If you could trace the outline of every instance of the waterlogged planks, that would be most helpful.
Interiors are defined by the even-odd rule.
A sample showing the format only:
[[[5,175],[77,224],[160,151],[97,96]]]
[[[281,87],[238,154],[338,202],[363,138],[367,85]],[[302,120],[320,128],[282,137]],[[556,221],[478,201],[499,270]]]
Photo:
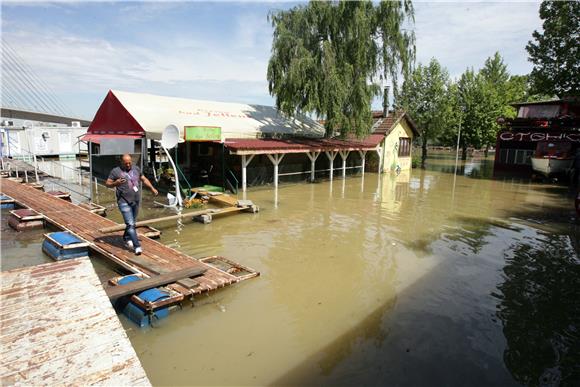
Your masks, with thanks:
[[[196,266],[152,277],[129,283],[125,285],[118,285],[107,288],[106,292],[110,300],[113,301],[121,297],[134,294],[138,292],[172,283],[182,279],[199,276],[206,272],[207,268],[201,268]]]
[[[88,258],[44,264],[0,273],[0,385],[88,385],[92,384],[113,385],[150,386],[149,382],[132,346]]]
[[[116,223],[69,202],[54,197],[48,194],[6,179],[2,179],[2,193],[12,197],[17,203],[33,209],[44,215],[46,220],[61,229],[70,231],[88,242],[90,248],[126,269],[134,273],[143,273],[150,277],[159,273],[148,269],[162,267],[168,272],[178,270],[196,265],[208,269],[205,273],[196,279],[201,285],[193,289],[188,289],[176,286],[183,295],[199,294],[218,289],[246,279],[230,274],[212,266],[190,257],[176,250],[148,238],[142,238],[143,254],[139,255],[140,263],[136,264],[133,260],[136,256],[128,249],[124,245],[122,238],[122,231],[105,234],[98,230],[117,225]],[[253,276],[259,276],[258,272],[252,270]]]

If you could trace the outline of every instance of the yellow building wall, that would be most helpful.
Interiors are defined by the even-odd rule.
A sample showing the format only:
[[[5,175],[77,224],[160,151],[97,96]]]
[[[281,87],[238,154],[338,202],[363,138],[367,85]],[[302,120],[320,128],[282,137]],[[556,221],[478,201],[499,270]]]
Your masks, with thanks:
[[[402,119],[385,139],[383,142],[383,147],[384,151],[383,156],[383,172],[395,172],[397,165],[403,170],[411,170],[412,147],[411,145],[410,154],[408,157],[398,157],[399,143],[399,138],[404,137],[409,137],[412,144],[413,138],[413,132],[404,119]]]

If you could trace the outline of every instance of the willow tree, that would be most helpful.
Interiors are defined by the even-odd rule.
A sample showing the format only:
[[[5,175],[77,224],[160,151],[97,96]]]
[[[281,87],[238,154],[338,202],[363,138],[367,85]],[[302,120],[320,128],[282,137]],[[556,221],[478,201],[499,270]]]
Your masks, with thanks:
[[[325,120],[327,135],[333,135],[336,129],[340,129],[340,135],[354,134],[362,136],[368,133],[372,124],[371,111],[372,100],[381,93],[380,81],[388,77],[396,88],[398,73],[406,74],[415,57],[414,33],[404,28],[414,21],[414,12],[410,0],[375,3],[369,1],[353,2],[319,2],[315,1],[286,10],[270,13],[270,19],[274,28],[271,58],[269,62],[267,76],[270,92],[275,98],[277,108],[289,115],[297,113],[312,113]]]

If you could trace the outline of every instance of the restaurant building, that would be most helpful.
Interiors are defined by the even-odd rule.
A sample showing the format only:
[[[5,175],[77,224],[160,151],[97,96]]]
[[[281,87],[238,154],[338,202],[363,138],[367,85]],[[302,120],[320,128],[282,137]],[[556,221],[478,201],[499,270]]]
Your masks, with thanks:
[[[103,139],[128,138],[136,139],[135,156],[143,155],[144,165],[150,165],[154,171],[158,170],[160,158],[159,141],[165,128],[169,125],[175,125],[180,131],[180,143],[171,154],[180,170],[180,175],[194,186],[205,184],[217,185],[233,191],[244,190],[251,185],[272,184],[276,186],[280,180],[314,180],[320,178],[333,179],[337,174],[362,173],[372,167],[375,172],[400,171],[411,167],[412,140],[420,134],[411,119],[405,112],[391,113],[384,117],[382,113],[373,114],[373,125],[369,135],[364,138],[325,138],[325,127],[318,122],[304,115],[288,116],[269,106],[194,100],[120,91],[109,91],[97,112],[84,139],[92,144],[93,154],[99,154],[99,144]],[[109,159],[99,167],[96,162],[93,170],[97,175],[106,173],[105,165],[111,164]]]

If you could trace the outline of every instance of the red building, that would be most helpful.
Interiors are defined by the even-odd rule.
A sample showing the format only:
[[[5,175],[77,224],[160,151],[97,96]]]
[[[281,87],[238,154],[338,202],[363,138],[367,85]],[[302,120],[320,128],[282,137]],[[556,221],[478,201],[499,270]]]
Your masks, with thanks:
[[[566,174],[571,167],[576,153],[580,146],[580,101],[576,99],[558,99],[557,100],[517,103],[512,104],[517,110],[517,116],[513,119],[505,119],[501,118],[497,121],[504,127],[497,137],[494,171],[517,171],[529,173],[535,173],[547,176]]]

